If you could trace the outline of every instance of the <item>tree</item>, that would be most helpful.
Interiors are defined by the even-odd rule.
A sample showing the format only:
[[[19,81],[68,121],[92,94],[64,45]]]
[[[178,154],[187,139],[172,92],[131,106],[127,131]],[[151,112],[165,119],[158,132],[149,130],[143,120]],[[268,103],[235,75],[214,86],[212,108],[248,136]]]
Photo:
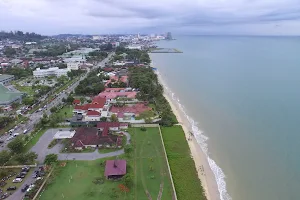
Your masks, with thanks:
[[[10,47],[6,47],[8,48],[5,48],[3,53],[4,53],[5,56],[10,57],[14,56],[16,54],[16,50]]]
[[[125,154],[130,154],[133,150],[133,149],[132,145],[128,144],[126,146],[125,144],[124,150]]]
[[[9,142],[7,146],[11,151],[11,152],[15,154],[19,154],[23,152],[25,149],[24,144],[25,146],[25,142],[22,137],[18,137],[16,138],[12,141],[10,143]]]
[[[112,123],[113,122],[118,122],[118,117],[114,114],[112,114],[110,119]]]
[[[68,104],[72,104],[74,100],[74,97],[70,95],[69,95],[66,100],[66,101]]]
[[[83,103],[87,100],[83,97],[81,97],[80,100],[81,104],[85,104]]]
[[[50,111],[52,113],[54,113],[58,110],[57,107],[56,108],[55,106],[51,108]]]
[[[100,120],[102,122],[106,122],[107,121],[107,117],[101,117]]]
[[[55,164],[58,160],[58,155],[56,154],[49,154],[45,157],[44,164],[49,165]]]
[[[11,105],[12,108],[15,109],[21,104],[18,102],[13,102]]]
[[[23,103],[23,104],[27,105],[31,105],[35,103],[34,102],[37,100],[32,97],[25,97],[25,99],[24,97],[22,101]]]
[[[9,151],[5,150],[4,150],[0,152],[0,165],[3,165],[10,159],[11,155]]]
[[[134,177],[129,173],[128,173],[122,178],[123,180],[123,184],[127,187],[129,188],[134,185],[133,184]]]

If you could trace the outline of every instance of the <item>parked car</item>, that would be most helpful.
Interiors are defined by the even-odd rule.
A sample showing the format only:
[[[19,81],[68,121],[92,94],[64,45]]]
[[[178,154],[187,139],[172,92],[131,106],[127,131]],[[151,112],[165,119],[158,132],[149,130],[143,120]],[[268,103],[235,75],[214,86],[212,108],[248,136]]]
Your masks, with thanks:
[[[23,134],[26,134],[28,131],[26,128],[23,132]]]
[[[15,186],[11,186],[7,188],[7,191],[16,190],[18,188]]]
[[[29,187],[29,185],[27,183],[24,188],[21,189],[22,192],[26,192]]]
[[[14,183],[18,183],[22,182],[22,178],[17,178],[12,181]]]
[[[16,176],[16,179],[21,179],[25,178],[25,175],[21,174],[20,174]]]
[[[0,140],[0,143],[4,143],[4,141],[2,140]]]
[[[31,168],[26,166],[21,169],[23,173],[24,172],[29,172],[30,169]]]

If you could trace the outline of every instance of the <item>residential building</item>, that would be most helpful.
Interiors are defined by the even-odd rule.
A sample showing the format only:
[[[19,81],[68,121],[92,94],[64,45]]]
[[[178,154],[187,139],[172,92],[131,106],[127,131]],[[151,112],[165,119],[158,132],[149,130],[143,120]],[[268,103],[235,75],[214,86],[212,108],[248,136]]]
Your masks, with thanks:
[[[152,108],[151,108],[146,105],[142,103],[138,103],[136,104],[130,104],[122,106],[118,106],[114,105],[110,108],[110,115],[114,114],[121,120],[129,120],[138,116],[143,112],[152,110]]]
[[[47,69],[43,69],[37,68],[37,69],[33,71],[33,76],[37,78],[41,78],[49,76],[55,76],[59,77],[63,75],[67,76],[67,72],[71,71],[71,70],[67,68],[63,69],[59,69],[58,67],[52,67]]]
[[[129,91],[125,88],[106,88],[103,92],[99,93],[98,97],[105,98],[109,102],[119,97],[123,97],[131,99],[135,99],[136,97],[137,92],[135,91]]]
[[[100,117],[101,113],[93,110],[91,110],[87,112],[85,117],[85,121],[100,121]]]
[[[107,160],[106,163],[105,168],[105,170],[104,174],[107,179],[119,179],[126,175],[126,160]]]
[[[82,150],[84,148],[91,147],[95,148],[99,147],[112,148],[117,148],[115,147],[121,148],[122,146],[122,135],[111,134],[111,132],[120,130],[128,127],[128,123],[108,122],[100,122],[97,124],[97,128],[93,127],[81,127],[77,129],[76,128],[76,132],[71,140],[71,143],[74,148],[78,150]]]

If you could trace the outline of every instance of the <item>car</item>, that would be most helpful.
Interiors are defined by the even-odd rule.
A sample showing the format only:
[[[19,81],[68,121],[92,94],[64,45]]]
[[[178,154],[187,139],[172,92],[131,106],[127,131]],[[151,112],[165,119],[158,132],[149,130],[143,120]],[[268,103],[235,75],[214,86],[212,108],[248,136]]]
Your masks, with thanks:
[[[7,188],[7,191],[16,190],[18,188],[15,186],[11,186]]]
[[[26,192],[29,187],[29,185],[27,183],[24,188],[21,189],[22,192]]]
[[[9,141],[13,139],[15,137],[11,136],[9,137],[5,140]]]
[[[24,171],[28,172],[30,169],[31,168],[26,166],[21,168],[22,172]]]
[[[29,131],[26,129],[22,132],[25,134]]]
[[[16,137],[21,134],[19,133],[14,133],[13,136]]]
[[[23,179],[21,178],[17,178],[12,181],[14,183],[19,183],[23,181]]]
[[[5,142],[2,140],[0,140],[0,144],[3,143]]]
[[[16,179],[21,179],[25,178],[25,175],[20,174],[16,176]]]

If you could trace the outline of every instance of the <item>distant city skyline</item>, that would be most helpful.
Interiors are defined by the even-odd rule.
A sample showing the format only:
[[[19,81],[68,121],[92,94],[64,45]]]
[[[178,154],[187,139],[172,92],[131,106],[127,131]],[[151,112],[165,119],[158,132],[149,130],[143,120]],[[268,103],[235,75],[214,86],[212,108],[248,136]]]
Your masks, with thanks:
[[[62,33],[85,34],[104,34],[113,33],[118,34],[139,33],[144,34],[171,32],[175,35],[188,34],[223,35],[300,35],[300,12],[298,12],[300,6],[299,2],[292,0],[268,0],[264,1],[234,0],[192,0],[188,1],[178,0],[171,0],[149,1],[143,2],[136,0],[37,0],[0,0],[0,29],[7,31],[13,30],[32,31],[46,35],[54,35]]]

